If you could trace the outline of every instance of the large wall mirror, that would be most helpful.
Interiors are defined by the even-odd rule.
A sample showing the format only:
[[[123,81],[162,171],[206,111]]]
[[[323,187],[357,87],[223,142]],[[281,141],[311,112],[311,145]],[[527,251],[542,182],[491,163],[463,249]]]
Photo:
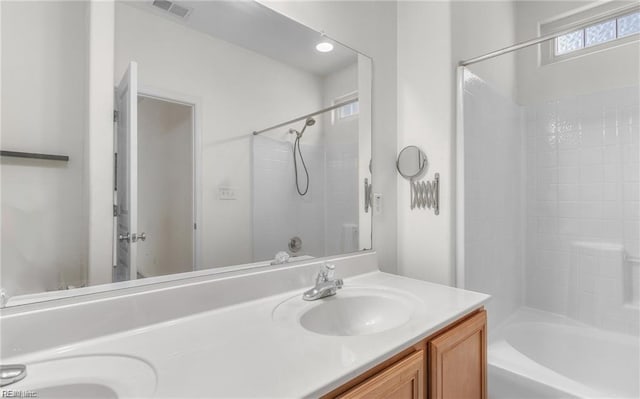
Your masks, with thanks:
[[[147,1],[5,1],[1,2],[2,112],[1,151],[1,283],[4,307],[107,288],[130,286],[132,279],[150,283],[169,276],[188,277],[195,274],[270,265],[279,251],[278,263],[348,253],[371,248],[371,213],[364,208],[364,180],[371,181],[371,59],[254,1]]]

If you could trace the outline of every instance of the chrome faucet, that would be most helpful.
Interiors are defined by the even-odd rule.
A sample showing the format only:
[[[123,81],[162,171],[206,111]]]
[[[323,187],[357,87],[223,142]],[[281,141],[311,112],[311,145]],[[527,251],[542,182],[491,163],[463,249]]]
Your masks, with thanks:
[[[303,300],[311,301],[334,295],[335,295],[338,289],[342,288],[343,284],[343,279],[334,279],[335,267],[334,265],[325,263],[322,269],[316,277],[315,286],[303,293]]]
[[[26,367],[25,365],[16,364],[12,365],[4,365],[0,366],[0,387],[12,384],[21,380],[25,378],[27,374]]]

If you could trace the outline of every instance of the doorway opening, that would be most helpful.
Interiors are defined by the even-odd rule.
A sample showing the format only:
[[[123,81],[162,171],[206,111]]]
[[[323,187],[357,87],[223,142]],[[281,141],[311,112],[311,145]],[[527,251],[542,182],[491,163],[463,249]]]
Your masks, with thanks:
[[[139,229],[145,232],[147,239],[137,248],[137,278],[193,271],[195,264],[195,218],[194,139],[193,106],[160,98],[139,94],[138,99],[138,223]]]
[[[197,269],[199,248],[198,230],[198,214],[199,139],[196,121],[196,102],[175,99],[153,90],[138,90],[135,79],[128,78],[130,82],[119,91],[128,94],[117,97],[116,141],[116,179],[114,183],[114,226],[118,229],[114,249],[114,282],[193,271]],[[128,96],[131,101],[123,101]]]

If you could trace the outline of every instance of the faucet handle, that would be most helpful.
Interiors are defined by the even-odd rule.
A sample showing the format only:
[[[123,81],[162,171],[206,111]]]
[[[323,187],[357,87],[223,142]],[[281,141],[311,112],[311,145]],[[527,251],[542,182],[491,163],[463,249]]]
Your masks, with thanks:
[[[317,275],[316,278],[316,284],[318,284],[326,282],[333,278],[335,266],[332,264],[324,263],[321,269]]]
[[[326,280],[324,281],[328,281],[333,279],[335,274],[335,266],[334,264],[324,263],[323,268],[323,272],[325,276]]]

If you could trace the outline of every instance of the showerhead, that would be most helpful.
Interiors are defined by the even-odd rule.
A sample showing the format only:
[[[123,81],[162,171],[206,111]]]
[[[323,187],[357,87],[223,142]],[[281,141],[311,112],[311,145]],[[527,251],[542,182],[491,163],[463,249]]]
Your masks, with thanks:
[[[316,121],[314,118],[310,117],[305,120],[305,123],[301,131],[298,131],[292,128],[288,130],[290,134],[296,134],[298,138],[301,138],[307,127],[315,125]]]
[[[306,119],[305,124],[300,132],[299,131],[298,137],[302,137],[302,136],[305,131],[307,127],[315,125],[316,121],[314,118],[310,117]]]

